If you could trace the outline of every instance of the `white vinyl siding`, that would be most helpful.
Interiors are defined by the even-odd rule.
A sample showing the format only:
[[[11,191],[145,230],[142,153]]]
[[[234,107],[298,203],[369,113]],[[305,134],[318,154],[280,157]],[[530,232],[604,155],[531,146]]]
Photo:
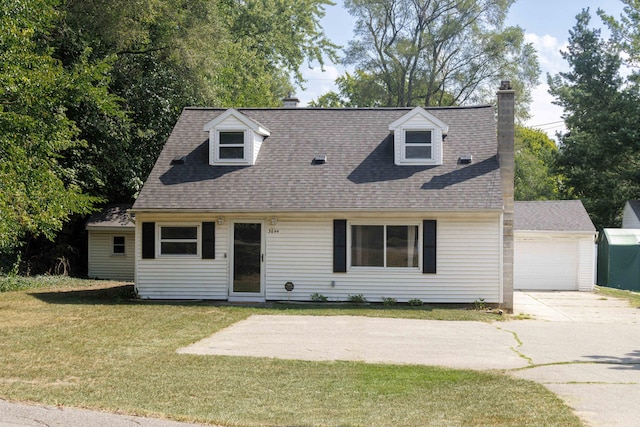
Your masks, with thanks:
[[[417,268],[370,269],[352,269],[345,273],[333,273],[333,219],[346,219],[360,224],[371,222],[371,216],[347,215],[305,218],[301,215],[289,218],[279,216],[276,225],[265,224],[265,300],[308,301],[313,293],[317,292],[328,297],[330,301],[346,301],[350,295],[363,294],[369,301],[378,302],[384,297],[392,297],[403,303],[417,297],[426,302],[470,303],[482,297],[488,302],[500,302],[501,268],[500,256],[501,252],[500,217],[498,213],[475,219],[457,219],[446,216],[430,215],[392,218],[384,223],[405,224],[418,224],[423,219],[437,219],[437,274],[424,274]],[[175,299],[227,299],[229,294],[230,260],[229,226],[236,218],[231,214],[227,214],[223,225],[216,224],[215,236],[216,260],[204,260],[197,258],[167,259],[141,259],[141,236],[137,238],[137,290],[142,298]],[[137,214],[138,236],[143,221],[161,223],[166,219],[161,215]],[[193,223],[196,217],[201,221],[215,221],[215,218],[184,216],[184,223]],[[294,289],[289,295],[285,289],[286,282],[294,283]],[[170,215],[173,224],[179,221],[180,216]],[[273,215],[265,213],[254,217],[265,218]],[[420,258],[423,250],[419,247]]]
[[[392,297],[402,301],[419,298],[426,302],[452,302],[467,303],[483,297],[488,302],[500,302],[500,247],[501,243],[499,215],[493,219],[477,220],[461,220],[427,217],[437,220],[437,274],[424,274],[416,269],[383,269],[374,271],[351,269],[346,273],[333,273],[332,264],[333,243],[332,238],[333,220],[309,222],[278,222],[278,233],[267,235],[266,296],[267,300],[309,300],[312,293],[317,292],[328,297],[330,301],[344,301],[351,295],[362,294],[371,302],[381,301],[381,297]],[[289,281],[293,282],[295,287],[288,297],[284,284]]]
[[[579,254],[578,275],[578,290],[583,291],[592,291],[595,283],[596,269],[595,267],[596,263],[596,247],[593,236],[588,236],[580,239],[578,245]]]
[[[130,281],[134,280],[135,259],[134,254],[134,229],[119,231],[106,231],[88,230],[88,276],[94,278],[115,280]],[[124,237],[124,253],[113,253],[114,245],[114,237]]]
[[[142,222],[153,221],[160,224],[170,218],[172,226],[180,223],[175,215],[156,218],[138,214],[136,224],[137,229],[136,240],[136,288],[141,298],[160,299],[227,299],[228,295],[227,278],[227,262],[228,258],[227,249],[228,241],[227,236],[228,222],[222,225],[216,224],[215,233],[215,253],[216,259],[203,259],[199,257],[184,256],[180,257],[158,257],[154,259],[142,259]],[[195,221],[191,216],[183,222],[187,226],[192,226]],[[200,221],[216,221],[216,218],[205,218]]]

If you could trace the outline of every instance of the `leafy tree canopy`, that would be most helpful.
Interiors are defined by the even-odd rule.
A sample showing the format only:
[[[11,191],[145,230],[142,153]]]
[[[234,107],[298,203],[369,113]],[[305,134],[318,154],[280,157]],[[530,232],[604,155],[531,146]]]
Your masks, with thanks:
[[[514,194],[515,200],[523,201],[538,200],[555,200],[559,198],[562,180],[554,171],[557,148],[554,142],[542,131],[521,126],[516,126],[515,139],[515,171]]]
[[[179,2],[168,0],[5,0],[0,9],[0,178],[3,187],[0,196],[0,246],[12,248],[23,244],[28,235],[42,235],[52,240],[73,213],[86,214],[96,202],[124,202],[132,200],[150,171],[181,110],[187,105],[236,106],[276,106],[292,87],[291,74],[296,85],[303,84],[300,69],[305,61],[322,61],[327,58],[335,59],[335,46],[324,35],[319,23],[329,0],[186,0]]]
[[[504,19],[513,0],[448,0],[444,1],[422,0],[346,0],[345,7],[356,20],[356,38],[350,42],[346,52],[345,63],[356,66],[356,72],[337,81],[340,90],[339,97],[348,103],[360,106],[425,106],[458,105],[494,100],[496,82],[509,78],[518,92],[519,117],[526,117],[531,88],[536,85],[540,71],[536,55],[531,45],[525,43],[523,30],[516,27],[504,27]]]
[[[640,197],[640,122],[638,122],[640,101],[637,86],[622,76],[620,71],[622,54],[618,44],[603,40],[599,30],[590,28],[590,15],[588,9],[578,14],[576,26],[570,31],[569,45],[563,56],[571,66],[571,71],[548,77],[551,94],[555,96],[557,104],[564,108],[564,117],[568,132],[561,136],[558,160],[559,171],[566,179],[566,183],[576,197],[582,199],[598,228],[620,226],[621,212],[626,200]]]
[[[66,70],[59,61],[52,57],[52,50],[38,43],[39,39],[46,37],[57,17],[53,2],[48,0],[34,0],[27,2],[8,1],[0,10],[0,126],[0,227],[0,252],[11,250],[26,237],[43,235],[52,240],[73,213],[87,213],[97,199],[82,193],[75,170],[65,166],[63,159],[65,153],[83,146],[85,142],[78,138],[80,131],[74,122],[66,116],[67,104],[87,102],[100,106],[102,114],[111,114],[118,109],[116,98],[107,92],[105,72],[109,67],[102,63],[90,63],[86,57]]]

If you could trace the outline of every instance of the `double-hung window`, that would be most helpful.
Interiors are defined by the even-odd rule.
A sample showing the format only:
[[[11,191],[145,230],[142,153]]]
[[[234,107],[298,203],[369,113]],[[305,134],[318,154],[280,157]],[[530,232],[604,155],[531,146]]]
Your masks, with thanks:
[[[400,268],[417,268],[419,257],[419,227],[415,225],[351,225],[351,266],[356,267],[377,267]]]
[[[409,161],[418,160],[433,160],[432,134],[432,130],[405,130],[404,141],[404,159]]]
[[[198,226],[160,226],[160,231],[159,235],[160,241],[160,255],[181,255],[194,256],[198,255]]]
[[[218,160],[245,160],[246,149],[245,144],[245,131],[219,131],[218,138],[217,156]]]
[[[112,254],[115,255],[124,255],[125,253],[125,237],[123,236],[113,236],[112,243]]]

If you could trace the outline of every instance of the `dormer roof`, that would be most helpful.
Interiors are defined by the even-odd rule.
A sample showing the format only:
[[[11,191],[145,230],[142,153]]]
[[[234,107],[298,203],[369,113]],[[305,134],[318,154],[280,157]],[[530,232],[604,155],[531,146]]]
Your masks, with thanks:
[[[270,131],[265,127],[255,120],[247,116],[232,108],[230,108],[214,119],[206,123],[203,127],[203,131],[209,131],[225,123],[229,118],[233,117],[252,130],[258,134],[265,137],[270,135]]]
[[[431,123],[435,127],[439,128],[443,135],[447,135],[449,129],[448,125],[421,107],[416,107],[390,124],[389,125],[389,130],[392,131],[403,125],[412,121],[417,118],[420,118],[427,122]]]

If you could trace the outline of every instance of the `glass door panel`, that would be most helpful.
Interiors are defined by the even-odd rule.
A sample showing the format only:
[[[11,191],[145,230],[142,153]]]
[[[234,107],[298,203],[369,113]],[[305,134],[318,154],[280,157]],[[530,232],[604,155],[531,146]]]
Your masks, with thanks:
[[[255,294],[261,292],[261,268],[262,246],[262,228],[260,223],[234,223],[233,264],[233,293],[251,293]]]

